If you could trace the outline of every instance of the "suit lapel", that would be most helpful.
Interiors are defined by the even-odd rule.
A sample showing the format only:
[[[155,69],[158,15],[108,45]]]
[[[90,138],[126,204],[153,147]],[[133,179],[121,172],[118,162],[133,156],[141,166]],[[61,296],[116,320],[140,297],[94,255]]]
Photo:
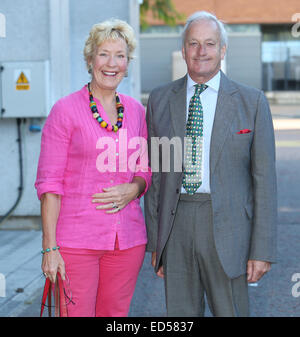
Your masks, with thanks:
[[[234,103],[232,95],[238,90],[229,79],[221,72],[221,76],[220,85],[216,108],[211,138],[210,155],[210,173],[213,173],[225,142],[226,137],[229,135],[232,120],[235,114],[236,107]]]
[[[177,81],[173,88],[169,97],[169,102],[171,121],[174,131],[174,135],[182,138],[183,139],[185,135],[186,125],[186,82],[187,78],[186,76]]]
[[[186,95],[187,75],[176,82],[173,88],[169,97],[170,118],[173,129],[170,134],[170,138],[174,137],[172,136],[180,137],[182,146],[182,156],[184,153],[184,139],[186,132]]]

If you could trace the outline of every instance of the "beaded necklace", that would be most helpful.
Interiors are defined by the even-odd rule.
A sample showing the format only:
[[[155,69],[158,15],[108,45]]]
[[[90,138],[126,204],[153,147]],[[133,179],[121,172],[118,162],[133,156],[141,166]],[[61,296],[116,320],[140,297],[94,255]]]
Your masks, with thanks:
[[[118,95],[116,92],[116,106],[118,115],[117,122],[115,125],[108,124],[107,122],[103,120],[99,113],[90,88],[90,83],[88,83],[88,87],[90,104],[90,108],[94,118],[98,121],[101,127],[106,129],[108,131],[112,131],[117,132],[122,126],[123,119],[124,107],[121,103]]]

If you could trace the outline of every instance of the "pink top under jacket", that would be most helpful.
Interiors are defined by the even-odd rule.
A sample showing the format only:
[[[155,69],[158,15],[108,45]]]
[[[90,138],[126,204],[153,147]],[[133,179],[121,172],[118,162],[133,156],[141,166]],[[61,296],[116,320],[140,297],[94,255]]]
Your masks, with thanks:
[[[139,198],[130,202],[125,208],[114,214],[106,214],[104,210],[96,210],[96,204],[92,204],[92,194],[102,192],[102,188],[124,183],[130,183],[134,176],[141,176],[146,182],[146,189],[140,197],[146,192],[151,183],[151,171],[148,166],[147,139],[147,131],[144,107],[133,98],[123,94],[119,94],[120,100],[124,107],[124,116],[122,128],[116,132],[110,132],[100,126],[93,116],[89,106],[89,95],[86,85],[82,89],[59,100],[54,104],[42,130],[41,148],[35,185],[39,200],[45,192],[61,195],[61,207],[57,225],[56,234],[57,244],[63,247],[105,250],[113,250],[117,234],[120,249],[127,249],[147,242],[145,223]],[[99,112],[104,120],[109,120],[98,99],[94,98]]]

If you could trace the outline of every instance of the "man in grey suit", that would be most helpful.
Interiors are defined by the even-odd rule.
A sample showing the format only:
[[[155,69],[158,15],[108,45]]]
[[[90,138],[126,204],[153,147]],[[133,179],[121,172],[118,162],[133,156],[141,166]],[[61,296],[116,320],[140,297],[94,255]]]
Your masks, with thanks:
[[[213,316],[248,316],[248,283],[258,281],[276,259],[276,239],[277,209],[274,132],[268,103],[262,91],[231,81],[220,69],[226,51],[227,37],[223,25],[215,16],[206,12],[196,12],[188,19],[184,29],[182,53],[187,65],[188,72],[185,77],[153,90],[149,98],[147,112],[149,154],[153,171],[152,185],[145,197],[145,212],[148,236],[148,251],[152,251],[152,263],[158,276],[164,277],[168,316],[204,316],[204,293]],[[153,139],[169,139],[173,145],[168,153],[163,153],[164,144]],[[181,150],[179,143],[185,144],[183,169],[178,170]],[[155,159],[159,157],[159,169],[153,169]],[[162,170],[166,160],[171,161],[168,170]]]

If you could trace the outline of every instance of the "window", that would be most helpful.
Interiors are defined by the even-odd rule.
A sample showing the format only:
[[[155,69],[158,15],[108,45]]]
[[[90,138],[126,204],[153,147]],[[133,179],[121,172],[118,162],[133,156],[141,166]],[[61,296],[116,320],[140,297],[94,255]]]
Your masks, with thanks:
[[[300,90],[300,41],[291,34],[292,25],[261,25],[262,37],[262,53],[263,75],[263,90],[268,91]]]

